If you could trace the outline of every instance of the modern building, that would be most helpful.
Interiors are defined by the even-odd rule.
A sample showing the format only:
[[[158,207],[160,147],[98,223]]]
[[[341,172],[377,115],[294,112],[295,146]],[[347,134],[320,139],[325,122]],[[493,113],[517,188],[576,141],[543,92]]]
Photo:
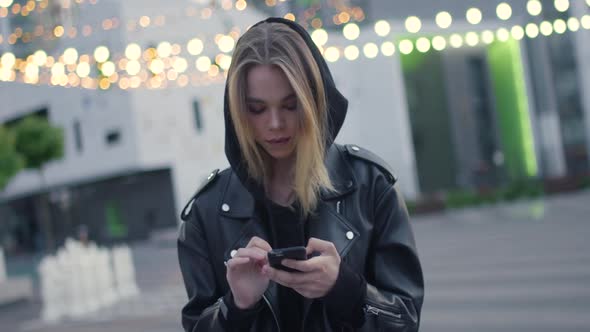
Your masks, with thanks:
[[[22,59],[40,49],[64,63],[66,50],[72,46],[78,51],[77,63],[90,61],[92,81],[74,75],[77,65],[67,65],[62,79],[40,74],[37,85],[0,81],[0,122],[9,126],[34,112],[64,129],[66,146],[64,159],[47,164],[42,174],[27,169],[18,174],[0,194],[0,234],[15,248],[38,250],[59,242],[83,224],[89,227],[91,238],[105,242],[147,237],[155,228],[176,226],[180,210],[210,170],[227,166],[223,150],[223,75],[233,43],[223,36],[235,38],[249,26],[267,15],[294,15],[311,29],[321,26],[326,35],[314,34],[329,62],[337,85],[349,100],[349,114],[338,142],[359,144],[379,154],[396,169],[401,190],[410,199],[440,191],[501,185],[525,177],[559,177],[588,173],[590,150],[590,93],[590,58],[590,5],[585,1],[506,1],[499,8],[500,1],[337,1],[337,11],[330,1],[209,1],[103,0],[97,1],[66,1],[68,8],[60,6],[24,17],[10,14],[11,19],[0,17],[0,31],[5,42],[0,44],[0,56],[9,52]],[[108,60],[116,66],[117,75],[81,56],[93,53],[100,44],[110,50]],[[50,193],[52,225],[38,224],[36,201],[41,193]],[[55,38],[31,38],[32,42],[23,42],[24,31],[35,31],[40,24],[69,37]],[[143,68],[134,73],[130,65],[135,57],[127,45],[138,44]],[[23,27],[19,38],[10,37],[18,27]]]

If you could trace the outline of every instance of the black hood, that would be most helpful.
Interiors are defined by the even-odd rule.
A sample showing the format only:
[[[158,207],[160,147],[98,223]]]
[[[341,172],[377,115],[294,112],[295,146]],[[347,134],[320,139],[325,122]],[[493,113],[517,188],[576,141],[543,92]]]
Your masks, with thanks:
[[[297,23],[283,18],[275,17],[271,17],[257,23],[252,27],[265,23],[281,23],[287,25],[301,36],[309,48],[320,70],[324,86],[327,101],[328,111],[328,133],[326,139],[326,153],[334,141],[342,126],[347,112],[348,100],[336,89],[332,76],[326,63],[319,50],[305,29]],[[228,87],[226,82],[224,102],[225,134],[225,153],[231,167],[236,173],[244,185],[253,193],[262,194],[261,189],[252,180],[248,178],[245,164],[242,157],[241,150],[234,128],[229,109],[229,104]]]

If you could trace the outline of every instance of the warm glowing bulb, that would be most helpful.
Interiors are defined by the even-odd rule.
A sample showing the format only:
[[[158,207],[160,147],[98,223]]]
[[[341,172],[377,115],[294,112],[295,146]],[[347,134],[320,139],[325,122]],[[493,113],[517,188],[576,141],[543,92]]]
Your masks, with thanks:
[[[578,31],[580,27],[580,23],[578,19],[574,17],[570,17],[567,22],[568,29],[573,32],[574,32]]]
[[[512,15],[512,9],[510,5],[504,2],[505,3],[500,3],[497,7],[496,12],[498,17],[503,20],[508,20]]]
[[[187,48],[188,52],[192,55],[198,55],[202,52],[204,47],[203,43],[200,39],[196,38],[192,39],[187,43]]]
[[[223,55],[218,63],[221,69],[222,68],[224,70],[228,70],[231,64],[232,57],[227,55]]]
[[[188,65],[187,61],[183,58],[176,58],[173,64],[173,67],[176,72],[181,73],[185,72],[187,70],[188,66]]]
[[[555,0],[554,3],[556,10],[560,12],[565,12],[569,9],[570,5],[569,0]]]
[[[581,24],[584,29],[590,29],[590,15],[584,15],[581,20]]]
[[[157,49],[157,53],[160,58],[165,58],[170,56],[172,51],[172,45],[168,42],[162,42],[158,44]]]
[[[387,21],[383,20],[380,20],[375,23],[374,29],[378,36],[384,37],[386,36],[390,33],[391,27],[390,29],[390,25]]]
[[[220,50],[225,53],[230,52],[234,49],[235,43],[234,39],[231,36],[225,35],[219,39],[218,45]]]
[[[149,68],[152,73],[157,75],[163,72],[164,70],[164,62],[161,60],[159,59],[155,59],[150,63]]]
[[[539,34],[539,30],[538,26],[534,23],[530,23],[526,26],[525,30],[527,37],[532,38],[536,38]]]
[[[416,48],[419,52],[424,53],[428,52],[430,50],[431,46],[430,40],[428,38],[422,37],[416,41]]]
[[[325,50],[324,55],[325,59],[330,62],[334,62],[338,61],[339,57],[340,57],[340,53],[338,49],[334,47],[329,47]]]
[[[33,56],[34,57],[34,61],[37,66],[42,66],[46,64],[47,60],[47,55],[44,50],[39,50],[35,52]]]
[[[90,67],[88,63],[86,62],[83,62],[79,63],[76,69],[76,74],[81,78],[87,77],[90,73]]]
[[[133,60],[138,60],[141,56],[141,48],[138,44],[132,43],[127,46],[125,51],[125,55],[128,59]]]
[[[496,33],[499,41],[504,42],[508,41],[510,38],[510,33],[507,29],[503,28],[500,28]]]
[[[349,23],[344,26],[343,30],[343,34],[346,39],[350,40],[354,40],[358,38],[360,34],[360,30],[357,24],[353,23]]]
[[[29,78],[34,80],[34,79],[38,78],[39,72],[39,67],[33,63],[28,63],[25,68],[25,76]]]
[[[407,55],[413,52],[414,46],[412,42],[412,41],[405,39],[407,40],[403,40],[399,43],[399,47],[398,47],[401,53]]]
[[[205,56],[202,56],[198,58],[195,63],[197,69],[202,72],[207,72],[211,66],[211,61],[209,57]]]
[[[551,23],[547,21],[543,21],[540,25],[540,30],[542,35],[547,36],[551,35],[553,31],[553,27]]]
[[[513,26],[510,31],[513,39],[517,40],[521,40],[524,38],[525,34],[525,33],[524,29],[520,26],[516,25],[518,26]]]
[[[479,24],[482,20],[482,12],[477,8],[470,8],[466,13],[466,17],[468,22],[475,25],[475,24]]]
[[[532,16],[539,16],[542,11],[542,5],[540,1],[538,0],[529,0],[527,4],[527,9],[528,13]]]
[[[125,69],[127,73],[131,76],[137,75],[140,71],[141,70],[141,66],[139,62],[136,60],[130,60],[127,64]]]
[[[473,47],[479,44],[479,36],[477,33],[473,32],[468,32],[466,35],[465,40],[466,44],[472,47]]]
[[[57,77],[61,76],[65,74],[65,67],[63,63],[59,62],[55,63],[54,64],[51,68],[51,73],[52,75]]]
[[[440,51],[444,50],[446,47],[446,43],[447,45],[445,38],[441,36],[435,36],[432,40],[432,46],[435,50]]]
[[[344,50],[344,54],[345,58],[351,61],[356,60],[359,56],[360,53],[358,47],[354,45],[348,45]]]
[[[111,76],[116,72],[116,68],[114,63],[110,61],[107,61],[101,65],[101,70],[104,76],[110,77]]]
[[[412,33],[416,33],[420,31],[422,26],[421,20],[417,17],[415,16],[411,16],[407,18],[405,22],[405,26],[407,30],[408,31]]]
[[[76,49],[72,48],[69,48],[65,50],[63,54],[64,62],[65,64],[70,65],[76,63],[76,62],[78,58],[78,53]]]
[[[323,29],[317,29],[313,31],[311,35],[312,39],[317,46],[322,46],[326,44],[328,40],[328,36],[327,32]]]
[[[104,46],[100,46],[96,48],[94,52],[94,57],[97,62],[101,63],[107,61],[110,55],[110,53],[107,47]]]
[[[450,36],[450,40],[449,41],[450,45],[454,48],[460,48],[463,44],[463,38],[458,34],[454,34]]]
[[[565,21],[561,19],[558,19],[554,21],[553,25],[554,31],[558,34],[563,34],[567,29],[567,25]]]
[[[376,57],[378,54],[379,50],[376,44],[372,43],[367,43],[363,48],[363,52],[366,57],[371,59]]]
[[[392,56],[395,52],[395,46],[393,42],[387,41],[388,42],[384,42],[381,46],[381,51],[383,55],[388,56]]]
[[[0,59],[0,63],[2,64],[2,67],[7,68],[14,66],[16,59],[15,55],[13,53],[7,52],[2,55]]]
[[[0,7],[7,8],[12,5],[13,1],[14,0],[0,0]]]
[[[437,25],[442,29],[445,29],[450,27],[452,23],[452,17],[449,12],[444,11],[443,12],[439,12],[436,16],[435,20]]]
[[[484,30],[481,35],[481,39],[484,44],[488,44],[488,45],[494,42],[495,38],[495,36],[493,32],[489,30]]]

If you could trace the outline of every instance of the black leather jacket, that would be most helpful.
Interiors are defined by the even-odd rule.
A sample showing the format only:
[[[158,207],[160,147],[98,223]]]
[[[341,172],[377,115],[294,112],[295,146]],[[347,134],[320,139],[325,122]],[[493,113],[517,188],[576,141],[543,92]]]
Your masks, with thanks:
[[[309,220],[309,236],[333,242],[343,261],[365,278],[367,283],[366,297],[363,304],[365,320],[359,331],[418,331],[423,297],[423,277],[405,204],[395,185],[396,180],[390,168],[377,156],[366,150],[352,145],[342,146],[334,144],[330,147],[326,159],[326,165],[337,192],[324,192],[315,214]],[[179,261],[189,298],[182,312],[183,325],[186,331],[225,331],[223,322],[226,309],[222,298],[229,290],[224,263],[231,258],[232,251],[246,246],[251,237],[256,236],[269,240],[269,236],[260,221],[260,217],[254,207],[253,197],[230,168],[220,172],[215,171],[185,208],[178,244]],[[353,329],[335,323],[317,300],[305,300],[304,331],[345,331]],[[250,331],[278,331],[277,285],[272,282],[263,297],[265,305],[255,319]]]

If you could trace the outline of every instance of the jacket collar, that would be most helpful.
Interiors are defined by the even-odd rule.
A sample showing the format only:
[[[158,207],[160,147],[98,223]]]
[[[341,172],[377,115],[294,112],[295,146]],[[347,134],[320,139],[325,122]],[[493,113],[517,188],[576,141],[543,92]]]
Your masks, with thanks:
[[[344,158],[343,153],[338,145],[334,144],[329,148],[325,163],[329,173],[330,178],[334,187],[335,191],[322,190],[321,195],[321,199],[325,201],[335,200],[354,192],[357,188],[357,183],[352,171],[348,163]],[[236,173],[231,172],[230,178],[226,187],[221,201],[218,207],[221,214],[227,217],[241,219],[248,219],[253,215],[255,202],[251,194],[240,181]]]

